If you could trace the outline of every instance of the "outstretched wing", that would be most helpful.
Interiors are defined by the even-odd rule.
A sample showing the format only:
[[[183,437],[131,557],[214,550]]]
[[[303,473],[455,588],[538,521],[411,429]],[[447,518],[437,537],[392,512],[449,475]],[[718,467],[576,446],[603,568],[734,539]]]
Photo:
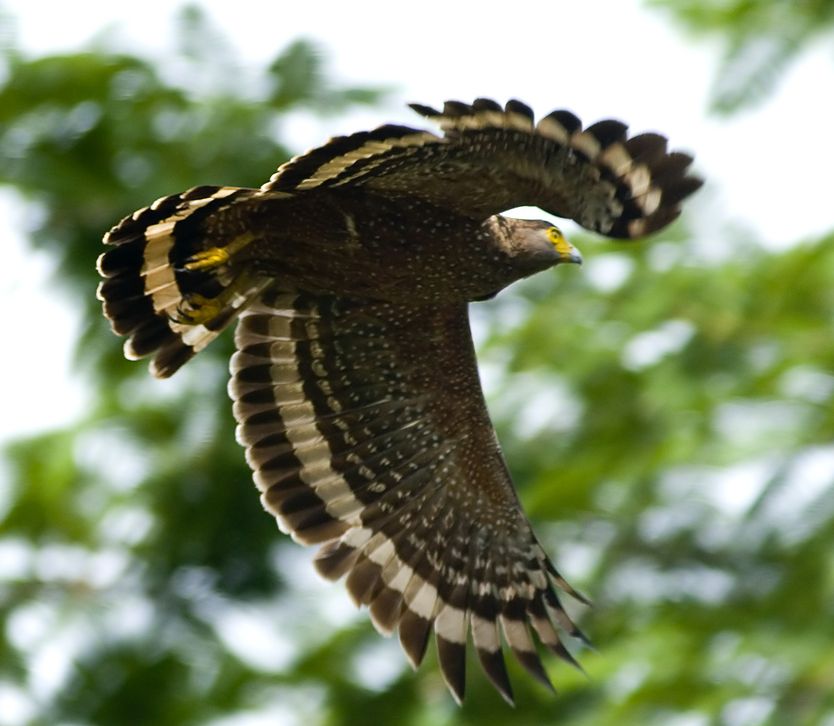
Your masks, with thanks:
[[[545,647],[573,663],[556,630],[583,637],[561,606],[555,587],[576,595],[550,563],[520,508],[487,413],[479,383],[465,306],[408,307],[269,290],[239,317],[230,386],[238,430],[264,504],[277,518],[280,526],[302,544],[322,543],[316,562],[319,572],[333,580],[347,574],[347,588],[356,602],[368,605],[375,626],[385,634],[396,630],[413,666],[420,664],[433,628],[443,677],[457,699],[463,698],[465,650],[469,632],[488,676],[508,701],[512,698],[501,650],[501,634],[527,670],[549,685],[531,636],[531,626]]]
[[[327,144],[283,165],[262,189],[268,191],[361,187],[378,193],[416,197],[479,220],[517,206],[534,205],[609,237],[628,238],[643,236],[664,227],[680,214],[680,201],[701,186],[701,179],[686,175],[693,158],[680,152],[668,152],[665,137],[651,133],[628,137],[626,124],[606,119],[583,129],[579,118],[567,111],[554,111],[535,123],[532,111],[519,101],[509,101],[504,108],[488,99],[477,99],[472,105],[449,101],[441,111],[415,104],[411,108],[439,123],[444,137],[402,126],[384,126],[375,130],[333,139]]]

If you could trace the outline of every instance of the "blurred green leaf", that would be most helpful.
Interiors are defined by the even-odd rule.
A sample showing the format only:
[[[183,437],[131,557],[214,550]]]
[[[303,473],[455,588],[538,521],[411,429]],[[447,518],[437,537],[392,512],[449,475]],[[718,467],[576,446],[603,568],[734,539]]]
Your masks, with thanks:
[[[664,10],[694,34],[717,38],[724,46],[723,61],[712,89],[712,107],[720,114],[730,114],[762,102],[772,93],[777,83],[785,74],[791,62],[820,38],[831,38],[834,27],[834,2],[830,0],[815,0],[760,2],[753,0],[648,0],[647,4]]]

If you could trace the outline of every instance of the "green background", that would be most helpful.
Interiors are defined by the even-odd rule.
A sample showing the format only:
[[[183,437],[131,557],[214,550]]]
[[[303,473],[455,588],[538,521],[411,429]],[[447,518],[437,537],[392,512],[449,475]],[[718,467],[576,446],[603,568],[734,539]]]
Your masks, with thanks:
[[[13,442],[4,449],[4,488],[0,510],[0,698],[24,700],[33,724],[457,724],[672,725],[834,724],[834,246],[831,234],[770,253],[742,230],[716,229],[724,255],[707,255],[691,233],[687,214],[655,244],[620,245],[595,239],[573,239],[588,257],[603,257],[623,274],[619,285],[601,285],[574,269],[532,278],[473,310],[495,423],[527,512],[556,564],[595,604],[572,609],[599,651],[573,648],[589,675],[548,658],[547,667],[560,692],[555,698],[511,665],[518,706],[508,710],[471,659],[466,704],[459,710],[445,691],[432,654],[414,675],[392,641],[381,640],[362,615],[350,614],[341,586],[318,582],[308,566],[312,553],[293,544],[262,511],[235,436],[225,388],[231,341],[226,335],[164,386],[150,379],[145,365],[126,362],[94,296],[101,234],[120,217],[166,193],[206,182],[257,187],[290,152],[276,135],[279,120],[292,110],[329,115],[383,100],[383,89],[332,84],[315,46],[305,40],[289,45],[260,74],[257,98],[223,78],[234,53],[203,14],[191,7],[179,16],[177,59],[219,81],[196,91],[173,82],[162,70],[164,59],[92,49],[59,56],[27,57],[6,41],[0,78],[0,181],[36,208],[26,241],[56,261],[56,285],[84,314],[74,369],[93,392],[88,412],[71,425]],[[679,22],[684,43],[707,37],[721,55],[712,101],[716,119],[753,111],[772,91],[792,59],[812,43],[831,41],[833,3],[667,2],[650,5]],[[72,654],[69,667],[44,688],[50,649]],[[32,319],[32,329],[47,334],[50,321]],[[6,354],[26,354],[6,339]]]

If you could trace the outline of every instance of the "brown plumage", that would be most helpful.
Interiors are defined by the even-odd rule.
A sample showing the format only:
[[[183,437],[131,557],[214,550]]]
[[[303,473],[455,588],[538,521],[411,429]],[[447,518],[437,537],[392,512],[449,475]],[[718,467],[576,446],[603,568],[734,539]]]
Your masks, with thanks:
[[[513,699],[501,652],[502,638],[531,675],[549,685],[532,636],[561,658],[574,663],[559,633],[584,638],[560,604],[558,589],[580,598],[554,569],[522,512],[484,404],[468,324],[468,303],[490,297],[512,282],[563,262],[579,262],[578,253],[548,223],[505,218],[501,210],[532,204],[610,237],[633,238],[659,230],[679,215],[681,201],[702,183],[686,173],[691,157],[666,150],[666,139],[653,133],[628,138],[624,124],[605,120],[583,130],[575,115],[557,110],[535,124],[531,110],[516,100],[504,106],[480,98],[471,105],[448,101],[442,112],[415,104],[415,110],[439,123],[444,135],[393,125],[336,139],[283,165],[261,190],[203,186],[160,200],[120,222],[104,237],[109,249],[99,259],[103,308],[131,358],[151,356],[154,375],[168,377],[238,318],[230,386],[239,435],[265,506],[298,542],[321,545],[315,566],[328,579],[345,577],[351,597],[368,607],[374,624],[383,634],[397,630],[409,661],[419,666],[434,630],[442,673],[456,700],[463,699],[465,648],[470,635],[486,674],[507,700]]]

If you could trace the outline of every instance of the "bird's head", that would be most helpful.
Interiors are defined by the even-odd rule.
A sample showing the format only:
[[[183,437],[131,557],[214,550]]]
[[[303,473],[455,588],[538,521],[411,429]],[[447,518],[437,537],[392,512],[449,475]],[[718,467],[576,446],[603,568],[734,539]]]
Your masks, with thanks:
[[[548,222],[537,220],[528,220],[502,217],[500,223],[501,229],[499,235],[506,251],[513,259],[514,266],[525,272],[525,276],[564,263],[582,264],[581,254],[564,236],[560,229]]]
[[[474,290],[471,299],[478,300],[489,299],[502,289],[516,281],[563,263],[582,264],[582,258],[578,250],[568,242],[560,230],[551,223],[539,220],[520,219],[495,215],[484,222],[487,254],[482,257],[484,264],[472,276],[479,289]]]

